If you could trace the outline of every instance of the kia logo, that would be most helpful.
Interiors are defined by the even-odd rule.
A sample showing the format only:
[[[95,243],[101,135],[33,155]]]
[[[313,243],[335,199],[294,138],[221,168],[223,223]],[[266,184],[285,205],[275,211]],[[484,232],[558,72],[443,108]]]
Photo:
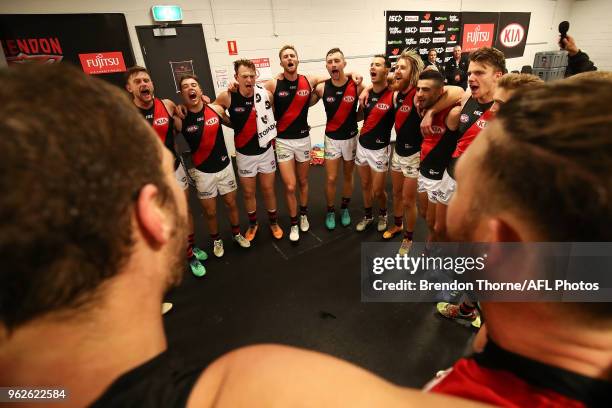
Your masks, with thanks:
[[[344,97],[343,100],[345,102],[351,103],[354,102],[355,98],[353,96],[349,95],[348,95]]]
[[[211,126],[219,123],[219,121],[217,117],[212,117],[214,118],[209,119],[205,122],[206,124],[207,125]]]
[[[434,134],[440,134],[444,133],[445,129],[445,128],[438,126],[432,126],[433,135]]]
[[[380,110],[388,110],[390,107],[390,105],[383,103],[379,103],[375,105],[376,108]]]
[[[516,46],[520,44],[524,37],[525,32],[522,26],[516,23],[513,23],[506,26],[500,33],[500,40],[502,44],[506,47],[511,48]]]
[[[161,126],[167,124],[168,124],[169,121],[168,118],[159,118],[154,121],[154,125]]]
[[[399,111],[403,113],[409,113],[411,111],[411,107],[404,105],[400,107]]]
[[[300,96],[307,96],[309,95],[309,91],[307,90],[299,90],[298,92],[297,90],[297,95]]]

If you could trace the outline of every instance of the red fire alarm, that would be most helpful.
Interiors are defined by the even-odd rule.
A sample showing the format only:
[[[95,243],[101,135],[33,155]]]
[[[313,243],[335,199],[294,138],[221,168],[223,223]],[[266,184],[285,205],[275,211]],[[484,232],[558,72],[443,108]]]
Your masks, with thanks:
[[[229,55],[237,55],[238,53],[236,42],[237,41],[233,40],[231,41],[227,41],[227,43]]]

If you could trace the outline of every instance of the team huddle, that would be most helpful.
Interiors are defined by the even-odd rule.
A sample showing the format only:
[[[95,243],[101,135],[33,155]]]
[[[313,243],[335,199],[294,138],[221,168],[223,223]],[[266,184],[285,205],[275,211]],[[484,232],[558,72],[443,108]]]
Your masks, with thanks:
[[[218,95],[213,104],[204,94],[196,76],[187,74],[179,80],[184,109],[169,101],[154,98],[151,78],[143,67],[132,67],[127,74],[126,87],[133,97],[133,101],[175,156],[176,180],[188,192],[187,173],[174,148],[174,132],[182,132],[190,148],[193,167],[188,172],[194,182],[206,217],[215,255],[220,258],[224,252],[218,229],[216,213],[216,196],[221,195],[227,208],[234,241],[244,248],[249,248],[258,231],[256,192],[258,180],[268,217],[270,230],[275,239],[282,239],[284,232],[278,223],[277,202],[274,184],[277,165],[283,182],[291,222],[289,239],[295,243],[310,226],[308,216],[308,180],[311,146],[307,117],[309,108],[322,99],[327,119],[324,138],[327,212],[324,225],[330,230],[336,229],[336,183],[342,166],[342,188],[339,221],[345,228],[351,224],[349,205],[352,196],[354,166],[359,172],[365,213],[356,224],[356,231],[363,231],[374,223],[385,240],[402,234],[399,254],[407,254],[411,247],[418,212],[427,222],[430,241],[446,241],[446,209],[455,190],[454,165],[513,90],[524,84],[542,82],[534,76],[512,74],[504,76],[506,88],[496,86],[506,71],[504,54],[493,48],[481,48],[469,54],[468,89],[445,84],[445,78],[438,70],[426,68],[419,55],[407,49],[400,55],[392,72],[390,62],[385,55],[374,55],[370,65],[371,86],[363,87],[361,75],[345,72],[346,62],[342,50],[333,47],[326,55],[326,66],[329,76],[324,77],[298,74],[299,58],[294,46],[286,45],[278,52],[283,73],[261,85],[256,84],[256,66],[248,59],[234,61],[236,83]],[[243,236],[240,228],[236,199],[237,182],[223,136],[222,125],[233,127],[238,176],[250,224]],[[188,255],[193,273],[201,277],[206,254],[193,246],[193,224],[191,220]],[[387,172],[391,174],[393,190],[393,220],[388,220],[385,184]],[[260,122],[268,125],[275,121],[272,137],[263,137]],[[396,133],[395,146],[391,152],[391,136],[393,127]],[[378,205],[378,217],[374,217],[373,205]]]

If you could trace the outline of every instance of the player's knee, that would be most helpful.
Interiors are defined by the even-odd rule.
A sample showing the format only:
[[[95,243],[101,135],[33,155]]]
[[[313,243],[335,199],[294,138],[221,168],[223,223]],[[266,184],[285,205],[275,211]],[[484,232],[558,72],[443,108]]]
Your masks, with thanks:
[[[293,182],[285,184],[285,188],[287,193],[290,194],[295,194],[296,186],[295,182]]]

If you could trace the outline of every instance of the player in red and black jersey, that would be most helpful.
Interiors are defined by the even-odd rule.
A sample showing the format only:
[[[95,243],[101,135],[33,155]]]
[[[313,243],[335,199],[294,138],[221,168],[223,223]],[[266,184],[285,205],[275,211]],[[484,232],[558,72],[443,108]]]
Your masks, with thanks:
[[[417,191],[419,195],[419,213],[427,222],[429,229],[429,241],[440,241],[435,229],[437,208],[443,205],[437,205],[437,195],[444,171],[456,146],[459,119],[460,105],[449,107],[434,115],[431,126],[432,132],[424,135],[420,152],[420,164]],[[444,89],[444,77],[438,72],[434,70],[425,70],[419,77],[416,89],[416,102],[421,109],[426,110],[433,106],[442,96]]]
[[[505,70],[505,58],[502,52],[494,48],[484,47],[471,53],[469,57],[468,76],[468,84],[471,92],[463,98],[461,111],[459,115],[458,141],[438,189],[437,200],[442,204],[437,212],[437,235],[443,238],[446,234],[446,213],[448,204],[457,187],[454,178],[454,171],[455,163],[467,149],[493,116],[490,109],[493,104],[493,98],[498,82]],[[465,301],[459,305],[443,302],[438,303],[437,308],[442,315],[449,318],[465,320],[471,322],[473,326],[480,327],[480,319],[475,303],[472,299]]]
[[[357,143],[357,114],[358,96],[364,88],[350,80],[344,71],[346,64],[342,50],[333,47],[326,55],[326,67],[331,77],[330,79],[316,86],[315,93],[319,98],[323,98],[327,119],[325,134],[325,165],[327,176],[326,189],[327,213],[325,222],[328,229],[332,230],[336,227],[335,208],[336,181],[340,165],[340,159],[343,159],[343,185],[341,209],[341,224],[346,227],[351,221],[348,206],[352,195],[354,162]]]
[[[389,72],[390,64],[385,55],[376,55],[370,65],[370,75],[372,82],[372,88],[369,92],[368,101],[366,105],[362,107],[364,116],[364,122],[358,140],[355,162],[360,176],[364,206],[364,216],[356,227],[356,231],[364,231],[373,221],[372,202],[377,199],[379,206],[379,216],[377,228],[379,232],[385,231],[387,224],[387,195],[385,189],[385,177],[388,170],[391,132],[394,123],[395,111],[393,104],[393,90],[387,86],[387,76]]]
[[[236,158],[238,171],[250,224],[245,236],[250,242],[254,239],[258,230],[256,211],[256,194],[257,178],[259,180],[265,204],[267,209],[271,232],[275,239],[282,239],[283,231],[278,224],[277,209],[277,203],[274,186],[276,163],[273,149],[269,141],[265,147],[260,147],[256,120],[255,93],[256,70],[254,64],[249,60],[241,59],[234,62],[235,78],[238,83],[238,88],[235,92],[224,91],[219,94],[215,102],[224,109],[228,111],[234,132],[234,142],[236,149]],[[266,90],[268,94],[268,100],[273,104],[273,96],[271,92]]]
[[[177,110],[176,105],[168,99],[154,98],[154,85],[147,70],[139,66],[133,66],[126,73],[126,89],[132,96],[132,101],[146,119],[153,127],[163,143],[173,154],[175,158],[175,178],[188,197],[189,192],[186,172],[183,164],[176,152],[174,136],[174,121],[181,121],[175,115]],[[191,211],[188,218],[189,226],[187,257],[192,274],[201,277],[207,272],[201,261],[207,260],[207,254],[195,246],[195,239],[193,219]]]
[[[277,121],[277,136],[275,142],[275,148],[279,170],[284,184],[288,208],[291,219],[290,240],[295,242],[299,240],[299,231],[305,232],[309,230],[309,222],[307,216],[308,190],[308,174],[310,166],[310,127],[307,121],[309,107],[312,101],[312,89],[321,79],[315,76],[298,74],[299,57],[293,45],[284,45],[279,52],[280,65],[284,69],[281,77],[265,82],[265,88],[273,94],[275,117]],[[296,195],[296,186],[299,186],[299,229],[298,226],[298,201]]]
[[[190,175],[195,182],[196,189],[206,217],[211,238],[213,242],[213,253],[218,257],[222,257],[224,253],[223,241],[219,235],[216,213],[217,202],[216,197],[220,193],[227,209],[234,241],[244,248],[250,247],[250,243],[240,232],[238,209],[236,203],[236,194],[237,186],[232,164],[226,146],[222,126],[223,119],[228,123],[224,110],[220,106],[213,104],[205,104],[202,99],[202,91],[197,77],[193,75],[185,75],[180,80],[181,95],[188,109],[186,117],[177,125],[177,130],[181,131],[190,148],[193,166],[189,171]]]

